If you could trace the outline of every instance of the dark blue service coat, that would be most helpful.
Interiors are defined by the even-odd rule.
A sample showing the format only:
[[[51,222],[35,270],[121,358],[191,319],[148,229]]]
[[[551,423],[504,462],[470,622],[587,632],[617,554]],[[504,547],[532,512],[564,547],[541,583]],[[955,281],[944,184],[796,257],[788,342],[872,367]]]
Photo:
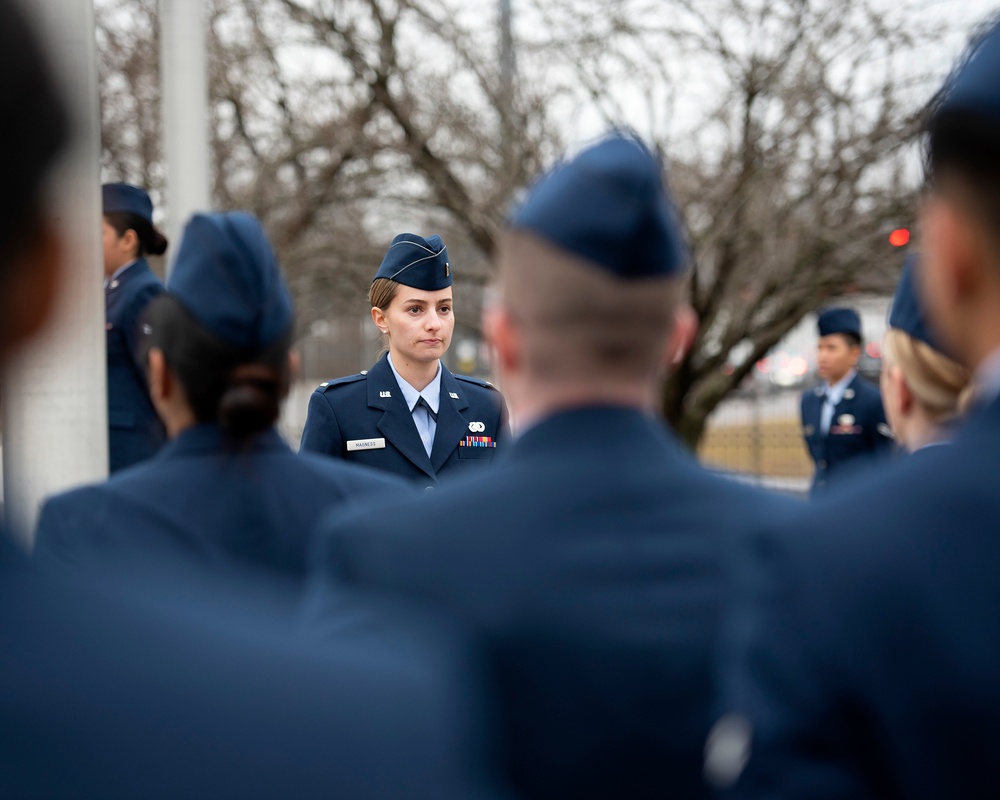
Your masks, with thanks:
[[[799,519],[753,539],[745,557],[747,569],[721,663],[728,709],[747,718],[753,731],[749,762],[735,793],[736,797],[853,798],[1000,798],[996,753],[1000,732],[1000,506],[996,468],[1000,449],[1000,400],[971,418],[948,446],[929,448],[823,502]]]
[[[166,439],[165,432],[149,396],[144,364],[140,363],[136,354],[141,316],[151,300],[164,291],[163,285],[151,271],[145,259],[140,259],[105,287],[106,316],[109,443],[109,468],[112,473],[155,455]]]
[[[390,497],[411,490],[405,482],[379,472],[318,457],[295,455],[273,428],[262,433],[237,452],[230,449],[220,428],[214,425],[199,425],[183,431],[152,459],[116,475],[104,483],[73,490],[49,499],[44,505],[37,530],[38,558],[63,565],[90,566],[123,557],[141,557],[147,552],[152,559],[164,548],[202,561],[254,566],[300,579],[305,575],[308,538],[322,512],[332,505],[368,494]]]
[[[435,437],[429,458],[388,361],[384,355],[370,370],[323,384],[311,395],[300,451],[325,454],[397,474],[421,486],[433,486],[443,477],[481,470],[488,466],[509,437],[506,406],[500,393],[487,382],[453,374],[442,365],[441,392]]]
[[[379,800],[386,798],[461,799],[493,795],[476,754],[470,715],[476,695],[459,642],[420,621],[400,616],[406,635],[387,628],[387,635],[341,640],[330,650],[291,637],[285,620],[256,605],[257,583],[225,586],[217,574],[203,584],[187,573],[146,572],[140,580],[126,581],[111,572],[85,583],[74,575],[51,576],[32,568],[0,532],[0,797],[21,800],[60,798],[172,800],[179,798],[331,798]]]
[[[500,743],[515,789],[528,797],[623,798],[701,797],[706,793],[701,776],[701,755],[710,722],[709,656],[727,587],[723,564],[730,537],[785,510],[784,502],[706,472],[690,458],[662,424],[634,410],[591,408],[557,415],[526,431],[488,472],[449,484],[432,494],[328,519],[318,540],[317,581],[310,588],[309,612],[334,624],[351,586],[427,601],[462,619],[482,636],[491,655],[494,703],[504,716]]]
[[[816,467],[812,487],[813,491],[821,490],[874,457],[887,456],[894,450],[891,429],[887,425],[879,389],[857,374],[846,389],[840,402],[835,406],[828,435],[821,434],[821,416],[824,399],[824,385],[805,391],[801,399],[801,416],[805,443]],[[853,466],[845,468],[851,461]]]

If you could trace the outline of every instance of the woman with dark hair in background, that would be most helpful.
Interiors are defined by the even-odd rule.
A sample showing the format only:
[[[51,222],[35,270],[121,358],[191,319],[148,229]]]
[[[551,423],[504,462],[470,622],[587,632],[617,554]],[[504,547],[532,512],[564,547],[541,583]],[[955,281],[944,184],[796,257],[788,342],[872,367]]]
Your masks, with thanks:
[[[128,558],[156,558],[166,549],[204,561],[248,565],[299,579],[305,575],[308,536],[321,512],[332,504],[370,492],[405,490],[403,483],[372,471],[318,457],[296,457],[274,427],[289,387],[292,364],[293,309],[291,299],[266,235],[256,218],[244,212],[196,215],[187,226],[166,293],[152,301],[142,321],[143,350],[148,364],[150,395],[171,440],[156,457],[101,484],[72,491],[49,500],[42,509],[36,544],[43,561],[79,565]]]
[[[168,241],[152,222],[153,206],[148,194],[141,188],[123,183],[109,183],[102,186],[103,219],[102,230],[105,281],[109,442],[109,472],[114,472],[149,458],[161,447],[165,439],[164,430],[148,395],[144,367],[137,354],[139,319],[150,302],[165,289],[150,269],[144,256],[164,254]]]
[[[506,407],[500,393],[488,382],[453,374],[440,362],[450,345],[455,323],[453,309],[453,273],[443,241],[437,234],[428,238],[401,232],[393,240],[373,280],[369,295],[372,318],[389,350],[368,371],[324,383],[312,394],[299,450],[353,461],[400,475],[425,488],[435,486],[443,474],[455,475],[489,466],[498,445],[509,436]]]

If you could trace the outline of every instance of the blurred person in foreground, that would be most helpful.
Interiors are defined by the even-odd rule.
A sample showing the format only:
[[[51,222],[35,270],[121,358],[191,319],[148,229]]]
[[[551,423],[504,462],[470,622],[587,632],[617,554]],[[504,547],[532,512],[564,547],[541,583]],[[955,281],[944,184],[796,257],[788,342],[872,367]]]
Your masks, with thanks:
[[[921,213],[924,253],[919,285],[934,333],[956,361],[973,371],[978,402],[949,444],[903,460],[791,523],[755,538],[746,552],[744,590],[736,597],[721,664],[727,711],[709,744],[707,765],[719,785],[732,786],[737,797],[854,798],[997,798],[1000,792],[995,750],[1000,740],[1000,508],[996,480],[1000,445],[1000,20],[995,20],[975,41],[929,109],[925,125],[927,190]]]
[[[850,308],[828,308],[819,312],[817,319],[818,339],[817,352],[818,372],[823,384],[805,391],[801,399],[801,414],[804,440],[816,468],[810,491],[814,496],[828,487],[864,467],[876,456],[888,455],[892,449],[891,431],[886,421],[879,389],[860,376],[858,368],[862,345],[861,321],[857,312]]]
[[[322,511],[349,498],[408,491],[407,483],[374,470],[312,455],[296,456],[274,427],[291,382],[296,355],[290,350],[294,326],[292,302],[268,238],[258,220],[246,212],[196,214],[187,225],[166,293],[152,302],[143,318],[142,345],[148,365],[150,394],[171,442],[153,458],[104,482],[49,498],[42,509],[36,539],[38,557],[48,563],[77,568],[118,559],[158,559],[166,548],[207,564],[231,564],[265,571],[299,582],[305,577],[308,538]]]
[[[488,474],[459,481],[417,501],[388,500],[330,519],[321,532],[316,584],[309,592],[308,613],[335,628],[355,589],[431,602],[475,629],[485,642],[494,704],[502,714],[502,758],[515,789],[528,797],[702,797],[701,752],[710,721],[709,655],[727,587],[724,563],[731,538],[785,509],[785,502],[710,474],[694,461],[655,414],[665,369],[693,337],[693,314],[679,302],[688,256],[658,160],[634,138],[614,134],[553,170],[534,186],[500,243],[497,303],[487,313],[483,325],[521,434]]]
[[[903,272],[890,308],[888,327],[883,339],[883,355],[881,385],[886,414],[898,444],[908,452],[914,453],[949,441],[954,434],[954,429],[969,402],[971,391],[971,372],[942,352],[942,347],[927,325],[925,312],[917,291],[917,273],[921,268],[921,257],[912,252],[905,260]]]
[[[102,230],[106,319],[109,440],[109,471],[113,473],[153,456],[166,440],[164,427],[150,399],[144,366],[139,350],[140,318],[151,301],[165,290],[163,285],[150,269],[145,255],[162,255],[167,249],[167,239],[153,224],[153,206],[148,194],[141,188],[123,183],[107,183],[102,186]]]
[[[477,716],[460,649],[452,645],[451,633],[412,619],[402,635],[341,640],[335,653],[292,640],[254,600],[254,587],[217,580],[207,584],[167,570],[132,581],[111,571],[85,583],[68,576],[58,581],[39,572],[0,530],[0,797],[7,798],[329,798],[466,798],[486,795],[470,750],[474,748],[469,722]],[[0,366],[46,322],[63,267],[58,221],[47,208],[46,178],[70,137],[67,115],[32,29],[14,2],[0,2],[0,188]]]

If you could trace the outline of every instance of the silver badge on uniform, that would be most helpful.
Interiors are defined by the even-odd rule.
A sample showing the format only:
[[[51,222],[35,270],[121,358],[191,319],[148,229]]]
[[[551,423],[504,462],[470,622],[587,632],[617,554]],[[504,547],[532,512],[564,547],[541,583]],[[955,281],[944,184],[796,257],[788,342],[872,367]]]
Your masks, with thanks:
[[[879,423],[877,426],[877,431],[882,435],[888,438],[895,439],[894,434],[890,426],[886,423]]]
[[[383,390],[385,391],[380,391],[380,397],[383,398],[387,398],[391,397],[391,392],[387,390]]]
[[[469,423],[469,430],[474,433],[484,432],[486,427],[484,423],[480,421],[474,421]]]
[[[449,392],[449,396],[453,399],[459,399],[459,395],[458,394],[453,392]]]
[[[850,414],[844,414],[839,416],[837,421],[840,426],[848,427],[855,425],[855,417]]]

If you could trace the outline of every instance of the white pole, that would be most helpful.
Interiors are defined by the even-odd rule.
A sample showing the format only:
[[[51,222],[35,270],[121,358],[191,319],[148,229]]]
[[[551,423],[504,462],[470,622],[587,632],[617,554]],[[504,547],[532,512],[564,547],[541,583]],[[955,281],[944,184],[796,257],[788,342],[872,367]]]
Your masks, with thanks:
[[[25,5],[34,17],[51,54],[75,118],[75,140],[52,180],[52,212],[64,234],[66,258],[58,301],[50,326],[11,362],[3,378],[3,451],[5,516],[9,531],[29,547],[41,500],[50,493],[107,476],[108,463],[106,377],[100,183],[100,133],[96,47],[92,0],[33,0]]]
[[[168,205],[169,211],[165,231],[172,245],[168,253],[176,254],[182,226],[193,212],[207,210],[211,208],[206,39],[206,30],[202,0],[160,0],[162,110]]]

